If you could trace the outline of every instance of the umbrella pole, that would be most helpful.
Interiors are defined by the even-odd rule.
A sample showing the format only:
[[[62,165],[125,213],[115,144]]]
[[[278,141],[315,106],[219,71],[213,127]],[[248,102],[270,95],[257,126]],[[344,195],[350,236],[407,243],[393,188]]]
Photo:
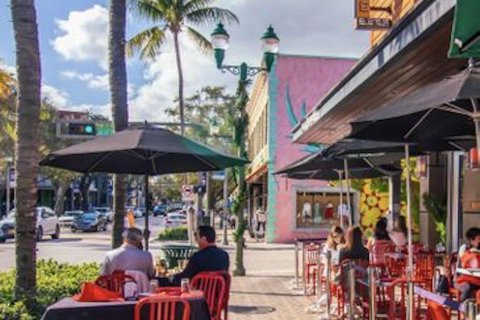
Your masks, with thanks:
[[[407,143],[405,146],[406,176],[406,184],[407,206],[407,218],[408,236],[407,234],[408,242],[408,267],[407,271],[408,291],[407,300],[408,298],[407,309],[407,320],[414,320],[414,312],[413,308],[414,304],[414,300],[413,293],[414,293],[413,286],[413,256],[412,233],[412,225],[411,200],[410,161],[410,153],[409,146]]]
[[[347,193],[347,203],[348,211],[349,227],[351,227],[353,223],[353,217],[352,219],[353,211],[351,208],[351,204],[350,187],[349,171],[348,166],[348,160],[346,159],[344,159],[344,163],[345,177]]]
[[[343,230],[344,226],[343,219],[343,172],[340,170],[336,172],[338,172],[340,188],[340,200],[339,211],[338,213],[340,222],[340,226]]]
[[[149,239],[150,235],[149,226],[149,207],[150,209],[149,202],[149,176],[147,173],[145,176],[145,204],[145,224],[144,228],[145,246],[145,250],[148,251],[149,249]]]

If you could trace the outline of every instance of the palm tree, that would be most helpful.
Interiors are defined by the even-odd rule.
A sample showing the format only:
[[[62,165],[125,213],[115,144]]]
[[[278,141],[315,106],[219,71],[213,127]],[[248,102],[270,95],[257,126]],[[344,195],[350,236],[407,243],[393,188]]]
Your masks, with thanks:
[[[230,11],[226,9],[209,6],[216,0],[136,0],[134,8],[140,16],[144,17],[152,21],[156,25],[139,33],[129,40],[127,47],[128,54],[132,55],[134,51],[140,50],[140,55],[141,59],[153,59],[159,54],[162,47],[166,40],[167,30],[171,33],[173,37],[179,81],[179,89],[178,93],[179,105],[180,126],[182,136],[184,133],[184,98],[183,89],[184,85],[183,74],[179,44],[179,34],[184,31],[199,48],[203,52],[208,52],[212,50],[212,45],[204,36],[190,25],[198,26],[205,23],[228,22],[238,22],[238,18]]]
[[[34,0],[11,0],[11,9],[16,49],[16,62],[18,82],[18,94],[16,124],[16,132],[17,140],[15,146],[15,166],[17,182],[16,195],[17,200],[16,229],[16,273],[15,292],[18,297],[25,297],[34,301],[36,286],[36,242],[35,237],[37,193],[37,182],[38,164],[40,159],[38,130],[41,101],[40,89],[41,85],[41,70],[36,13]],[[30,307],[34,306],[29,302]]]
[[[127,79],[125,55],[126,12],[127,8],[126,4],[126,0],[109,0],[109,79],[112,109],[112,115],[114,126],[116,132],[120,131],[128,127]],[[123,221],[124,221],[126,195],[126,179],[125,175],[115,175],[114,180],[114,214],[112,236],[112,247],[115,248],[120,246],[122,242]]]

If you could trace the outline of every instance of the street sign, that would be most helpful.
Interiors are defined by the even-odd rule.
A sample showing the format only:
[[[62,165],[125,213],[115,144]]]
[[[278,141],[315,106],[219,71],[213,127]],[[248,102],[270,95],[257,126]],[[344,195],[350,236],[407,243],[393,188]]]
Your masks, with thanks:
[[[391,9],[387,7],[374,7],[370,6],[370,0],[355,0],[355,14],[356,30],[372,30],[387,29],[391,28],[392,24],[391,13]],[[377,12],[383,12],[388,13],[388,17],[382,17],[378,16]]]
[[[212,176],[212,180],[223,181],[225,178],[225,173],[222,169],[222,171],[217,171],[213,172],[211,178]]]
[[[194,185],[183,185],[182,188],[182,201],[187,202],[191,202],[195,201]]]
[[[199,185],[194,187],[194,193],[202,194],[206,193],[206,186],[204,185]]]

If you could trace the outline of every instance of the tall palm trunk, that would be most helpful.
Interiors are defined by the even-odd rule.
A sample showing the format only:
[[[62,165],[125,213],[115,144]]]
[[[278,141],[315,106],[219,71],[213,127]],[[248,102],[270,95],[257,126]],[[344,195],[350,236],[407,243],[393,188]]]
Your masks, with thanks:
[[[40,159],[38,133],[41,98],[40,94],[41,80],[41,69],[35,6],[33,0],[11,0],[11,10],[16,46],[16,57],[18,84],[18,97],[16,121],[16,133],[17,139],[15,147],[16,158],[15,167],[17,179],[16,200],[17,211],[16,218],[16,272],[15,293],[17,297],[24,296],[33,302],[35,298],[36,286],[36,242],[35,237],[36,217],[38,164]],[[33,303],[29,302],[29,307],[33,307]]]
[[[109,0],[109,79],[112,109],[112,115],[115,132],[120,131],[128,127],[127,81],[125,50],[126,14],[126,0]],[[113,206],[114,210],[114,214],[112,236],[112,247],[115,248],[121,245],[124,222],[126,193],[126,175],[114,175],[114,202]]]
[[[185,128],[184,115],[184,98],[183,89],[184,89],[183,72],[179,45],[178,34],[179,36],[179,31],[177,30],[173,30],[174,45],[175,47],[176,61],[178,73],[179,86],[179,90],[178,94],[179,98],[179,107],[181,134],[183,137]]]

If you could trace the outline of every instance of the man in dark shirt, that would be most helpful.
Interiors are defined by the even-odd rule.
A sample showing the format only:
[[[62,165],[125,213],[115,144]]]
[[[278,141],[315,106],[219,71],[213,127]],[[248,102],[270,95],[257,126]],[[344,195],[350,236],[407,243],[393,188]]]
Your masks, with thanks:
[[[229,267],[229,256],[227,252],[217,247],[215,243],[216,234],[214,229],[210,226],[199,226],[194,235],[199,248],[199,251],[194,254],[190,259],[184,271],[174,276],[173,283],[178,286],[183,278],[187,278],[191,280],[198,273],[206,271],[228,271]]]

